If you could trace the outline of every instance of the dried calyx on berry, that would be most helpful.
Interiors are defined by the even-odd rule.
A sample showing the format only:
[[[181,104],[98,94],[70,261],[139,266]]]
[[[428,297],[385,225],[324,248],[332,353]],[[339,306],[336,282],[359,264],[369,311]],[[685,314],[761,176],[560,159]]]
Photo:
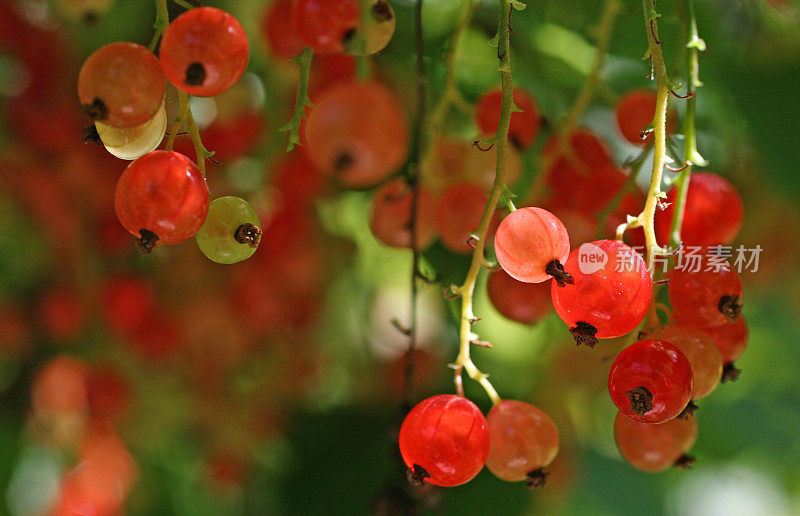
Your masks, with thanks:
[[[630,410],[636,414],[643,415],[652,410],[653,406],[653,395],[645,386],[640,386],[626,392],[626,395],[630,401]]]
[[[562,264],[557,260],[553,260],[548,263],[545,270],[547,274],[553,277],[559,287],[564,287],[568,284],[574,284],[574,278],[570,273],[566,272]]]
[[[592,325],[578,320],[575,327],[570,328],[570,332],[575,340],[576,345],[585,345],[593,349],[598,342],[596,335],[598,330]]]

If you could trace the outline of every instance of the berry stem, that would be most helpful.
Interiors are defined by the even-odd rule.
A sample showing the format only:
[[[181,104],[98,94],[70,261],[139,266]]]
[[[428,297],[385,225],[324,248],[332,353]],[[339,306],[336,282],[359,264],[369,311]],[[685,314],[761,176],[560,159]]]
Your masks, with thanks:
[[[445,72],[445,83],[444,90],[437,103],[428,117],[425,124],[427,142],[420,162],[427,165],[432,157],[431,151],[433,142],[437,135],[440,134],[446,118],[452,107],[457,107],[468,113],[472,113],[472,108],[463,98],[458,90],[456,73],[456,63],[460,55],[463,35],[470,24],[474,10],[473,0],[469,0],[462,11],[452,37],[444,60]]]
[[[651,178],[644,209],[638,216],[620,225],[617,229],[617,238],[621,239],[624,231],[642,226],[645,236],[647,261],[648,267],[652,272],[655,255],[661,252],[655,235],[654,222],[655,213],[659,199],[664,197],[661,187],[663,171],[666,161],[666,118],[668,98],[670,93],[670,85],[661,48],[662,41],[658,40],[658,29],[657,20],[660,16],[655,9],[655,0],[643,0],[643,6],[646,32],[648,40],[649,54],[653,68],[657,86],[656,91],[656,105],[653,122],[653,145],[654,151]]]
[[[404,377],[403,403],[408,405],[413,396],[413,381],[415,366],[415,356],[417,332],[417,310],[419,269],[420,253],[418,248],[417,215],[419,200],[419,168],[421,151],[422,135],[426,120],[426,74],[424,64],[424,43],[422,10],[423,0],[417,0],[414,9],[414,21],[416,64],[416,123],[415,132],[408,164],[406,181],[411,189],[412,200],[410,218],[410,228],[412,259],[412,266],[410,282],[411,289],[410,310],[410,324],[408,330],[409,339]]]
[[[156,19],[153,26],[155,31],[148,48],[151,52],[154,52],[160,38],[169,25],[169,16],[167,6],[167,0],[155,0],[156,8]]]
[[[687,38],[686,49],[687,96],[688,94],[686,110],[682,125],[682,132],[684,136],[684,162],[688,164],[681,172],[674,184],[677,192],[674,207],[674,213],[671,225],[670,240],[670,247],[677,248],[682,243],[681,230],[687,193],[692,170],[692,164],[705,165],[705,161],[697,150],[695,123],[696,95],[697,88],[702,85],[699,79],[699,52],[705,50],[705,42],[699,38],[696,19],[694,0],[684,0],[685,16]]]
[[[455,382],[458,390],[462,370],[466,370],[470,378],[481,384],[494,404],[500,403],[501,399],[489,380],[487,375],[479,370],[472,361],[470,354],[472,341],[477,339],[471,330],[472,322],[475,318],[473,312],[473,296],[478,274],[485,260],[484,253],[488,228],[500,197],[506,187],[504,180],[510,118],[515,107],[513,101],[513,86],[511,73],[510,30],[511,4],[509,0],[499,0],[498,47],[499,68],[502,90],[501,115],[495,142],[497,154],[495,179],[476,234],[477,236],[469,270],[464,282],[458,289],[462,299],[460,326],[460,342],[459,353],[454,364],[456,378]]]
[[[185,0],[172,0],[174,3],[185,9],[190,10],[197,6],[195,6]]]
[[[369,58],[366,54],[367,42],[364,32],[369,23],[369,19],[372,14],[372,4],[371,0],[360,0],[360,4],[361,10],[359,23],[361,28],[357,32],[356,36],[355,47],[359,50],[359,54],[356,58],[356,74],[358,79],[363,82],[369,80],[371,74]]]
[[[213,156],[214,152],[206,149],[202,143],[198,128],[193,118],[189,103],[188,94],[178,89],[180,108],[179,112],[183,115],[183,119],[187,125],[187,129],[192,139],[196,155],[197,164],[203,176],[206,177],[205,160]],[[174,138],[171,133],[170,139]]]
[[[294,113],[290,121],[278,130],[289,133],[289,139],[286,152],[290,152],[295,146],[300,144],[299,130],[301,122],[305,114],[305,107],[314,107],[308,96],[308,88],[313,52],[310,47],[306,47],[299,56],[292,61],[300,66],[300,79],[297,91]]]
[[[542,153],[538,169],[538,173],[528,196],[530,203],[540,200],[545,188],[547,172],[555,159],[559,156],[565,156],[575,161],[571,148],[567,144],[569,136],[577,126],[581,118],[591,103],[596,89],[602,80],[601,73],[606,56],[608,47],[618,14],[622,6],[620,0],[606,0],[596,30],[596,50],[590,74],[584,82],[568,113],[561,123],[556,132],[556,146],[552,153],[547,154]],[[582,162],[577,162],[578,167],[585,167]]]

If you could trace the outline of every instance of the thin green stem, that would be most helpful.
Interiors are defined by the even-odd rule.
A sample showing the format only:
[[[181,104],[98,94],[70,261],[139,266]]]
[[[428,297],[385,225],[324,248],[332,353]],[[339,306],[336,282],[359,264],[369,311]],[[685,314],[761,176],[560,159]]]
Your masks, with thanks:
[[[289,133],[289,139],[286,152],[290,152],[295,146],[300,144],[299,128],[302,120],[305,114],[305,107],[313,107],[313,104],[308,97],[308,88],[313,52],[310,47],[306,47],[298,57],[292,61],[300,65],[300,80],[298,86],[294,112],[290,121],[278,130]]]
[[[501,116],[496,137],[497,161],[495,179],[476,234],[476,241],[469,269],[465,281],[457,290],[461,297],[460,340],[459,353],[453,366],[455,370],[455,382],[457,391],[463,392],[461,376],[462,370],[466,371],[470,378],[481,384],[494,404],[500,403],[501,399],[486,375],[477,368],[471,358],[471,344],[475,337],[470,328],[475,321],[473,310],[473,296],[478,274],[485,261],[484,253],[489,225],[500,197],[506,187],[504,180],[510,118],[515,106],[513,102],[513,86],[511,72],[510,29],[511,4],[509,0],[499,0],[498,37],[498,57],[500,61],[499,68],[502,90]]]
[[[192,8],[197,7],[185,0],[172,0],[173,2],[187,10],[194,9]]]
[[[699,52],[705,50],[705,43],[699,37],[696,20],[694,0],[684,0],[686,20],[686,32],[687,36],[686,51],[687,92],[688,96],[686,111],[683,121],[682,130],[684,137],[684,160],[688,165],[680,174],[674,183],[677,194],[675,199],[673,220],[671,225],[670,240],[670,247],[677,248],[681,243],[681,227],[683,222],[684,210],[693,164],[704,165],[705,161],[697,150],[695,123],[696,97],[697,88],[702,85],[699,79]]]
[[[167,6],[167,0],[155,0],[156,8],[156,19],[153,26],[155,31],[148,48],[151,52],[155,51],[156,46],[160,38],[169,25],[169,16]]]
[[[192,140],[195,150],[197,163],[204,177],[206,176],[205,160],[213,156],[214,152],[206,149],[202,143],[198,128],[193,118],[189,104],[188,94],[178,89],[180,112],[184,117],[188,132]],[[173,137],[171,133],[170,138]]]
[[[670,83],[667,73],[661,48],[661,43],[658,39],[658,28],[657,21],[660,16],[655,10],[655,0],[643,0],[644,19],[648,42],[649,54],[655,75],[656,85],[656,104],[653,122],[653,145],[654,151],[651,178],[644,209],[634,220],[620,225],[617,229],[617,237],[621,238],[625,230],[640,227],[644,229],[647,260],[648,267],[653,270],[654,257],[662,251],[657,242],[654,226],[654,219],[659,200],[664,197],[661,187],[663,171],[666,163],[666,119],[668,99],[670,92]]]
[[[590,73],[584,82],[568,113],[563,120],[556,132],[556,147],[553,152],[542,155],[538,168],[539,172],[528,194],[528,200],[532,202],[538,201],[544,192],[545,183],[547,172],[555,159],[560,156],[572,157],[572,152],[567,144],[570,134],[574,131],[594,97],[595,91],[601,82],[601,72],[607,53],[608,47],[618,14],[622,5],[619,0],[606,0],[596,30],[596,49]]]
[[[462,97],[458,89],[456,71],[456,64],[459,58],[461,50],[463,35],[470,23],[474,10],[473,1],[469,0],[461,13],[450,42],[449,48],[444,59],[445,72],[444,91],[426,121],[426,136],[427,140],[421,161],[425,165],[431,157],[432,143],[441,130],[446,118],[453,106],[468,110],[472,109]]]
[[[424,63],[424,42],[422,8],[424,0],[417,0],[414,11],[415,46],[416,50],[416,122],[415,133],[407,170],[407,181],[412,190],[412,198],[410,220],[412,263],[411,277],[410,324],[408,330],[409,341],[405,372],[403,399],[405,405],[409,405],[413,394],[413,382],[415,363],[414,353],[417,345],[417,316],[418,284],[420,253],[418,247],[417,216],[419,201],[419,169],[423,131],[426,121],[426,75]]]

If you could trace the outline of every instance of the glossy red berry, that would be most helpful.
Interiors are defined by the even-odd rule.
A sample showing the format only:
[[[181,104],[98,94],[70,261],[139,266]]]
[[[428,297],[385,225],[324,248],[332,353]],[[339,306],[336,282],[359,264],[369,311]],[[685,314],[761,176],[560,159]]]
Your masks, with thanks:
[[[544,282],[552,277],[562,286],[572,280],[568,276],[563,274],[563,265],[570,252],[569,236],[563,223],[549,211],[534,207],[523,207],[512,212],[502,220],[496,231],[494,246],[498,262],[509,275],[518,280],[530,283]]]
[[[614,424],[614,433],[617,446],[624,459],[637,469],[648,472],[659,472],[676,465],[693,445],[697,437],[698,429],[696,419],[690,415],[684,417],[676,418],[661,424],[649,424],[636,422],[625,416],[622,412],[618,412]]]
[[[436,220],[441,241],[444,246],[455,253],[466,254],[470,252],[472,248],[468,246],[467,242],[470,238],[470,234],[477,231],[486,204],[488,200],[488,196],[484,189],[471,183],[459,183],[451,186],[444,191],[438,200]]]
[[[489,455],[486,464],[490,471],[500,479],[513,482],[527,479],[533,485],[540,485],[544,480],[544,475],[541,469],[549,465],[555,458],[559,449],[559,438],[557,429],[550,417],[538,407],[520,401],[504,400],[492,407],[487,417],[490,441]]]
[[[609,373],[608,386],[611,399],[622,413],[635,421],[651,424],[663,423],[679,415],[690,401],[692,388],[692,370],[688,359],[675,345],[656,339],[647,339],[635,343],[627,347],[615,358]]]
[[[646,128],[653,122],[656,106],[656,94],[654,90],[643,89],[627,92],[619,101],[615,110],[617,126],[622,136],[629,142],[635,145],[642,145],[653,140],[652,133],[645,134],[646,138],[641,137]],[[674,113],[669,111],[667,121],[667,133],[675,132],[676,125]]]
[[[413,200],[413,193],[404,179],[397,179],[386,184],[376,191],[372,200],[370,220],[370,228],[374,236],[384,244],[393,247],[410,248],[412,243],[411,224],[411,219]],[[416,215],[416,249],[425,249],[432,243],[436,236],[435,225],[435,204],[429,193],[420,187],[417,194]]]
[[[264,13],[261,24],[262,33],[264,36],[271,52],[275,56],[286,59],[291,59],[298,55],[303,49],[305,45],[301,38],[296,34],[292,25],[291,16],[293,0],[278,0],[268,6]]]
[[[173,151],[158,150],[150,153],[132,162],[124,171],[117,184],[115,196],[115,207],[119,220],[128,231],[139,238],[142,249],[147,253],[156,243],[173,244],[183,242],[196,234],[205,220],[209,207],[209,191],[205,179],[196,165],[188,157]]]
[[[153,117],[161,106],[166,92],[166,82],[158,59],[146,47],[133,43],[122,42],[105,45],[89,56],[82,66],[78,78],[78,95],[84,111],[91,119],[116,128],[130,128],[141,125]]]
[[[355,188],[373,187],[398,170],[406,159],[408,131],[407,123],[401,107],[394,93],[381,83],[375,81],[367,82],[349,81],[335,85],[320,96],[310,113],[305,127],[306,147],[307,154],[316,167],[325,174],[332,175],[346,187]]]
[[[711,337],[722,355],[722,359],[725,364],[730,364],[739,358],[747,348],[748,330],[746,319],[741,315],[736,321],[711,328],[704,329]]]
[[[243,28],[232,15],[214,7],[200,7],[185,12],[179,16],[169,25],[162,38],[159,54],[164,73],[175,86],[191,95],[198,96],[213,96],[221,94],[235,84],[245,71],[249,58],[249,43]]]
[[[677,323],[667,325],[654,333],[653,337],[670,343],[679,348],[689,361],[692,369],[693,379],[692,400],[698,400],[710,394],[718,385],[722,374],[723,362],[722,355],[709,334],[695,327]]]
[[[509,139],[518,149],[525,149],[531,146],[538,134],[540,127],[540,115],[538,107],[533,97],[527,92],[520,88],[513,88],[513,102],[521,111],[513,112],[510,120]],[[494,136],[497,132],[500,120],[502,95],[500,89],[493,89],[482,96],[476,105],[475,118],[479,129],[484,136]]]
[[[691,175],[685,204],[684,218],[681,227],[681,238],[685,246],[711,246],[731,243],[739,233],[743,219],[743,205],[739,193],[727,180],[713,173],[700,172]],[[673,216],[677,192],[674,187],[667,194],[668,209],[656,212],[656,230],[661,243],[667,243]]]
[[[478,474],[486,462],[489,453],[490,439],[487,421],[477,406],[465,398],[453,395],[437,395],[422,401],[409,412],[402,424],[399,436],[399,446],[403,459],[409,470],[409,477],[418,482],[423,482],[446,487],[459,485],[467,482]]]
[[[301,38],[304,43],[318,53],[326,53],[343,52],[345,44],[355,32],[359,23],[360,7],[358,0],[295,0],[292,7],[291,18],[295,32]]]
[[[702,259],[696,272],[693,265],[684,257],[682,267],[673,269],[668,274],[669,283],[668,288],[669,297],[676,321],[703,328],[711,328],[735,321],[740,315],[742,307],[742,287],[740,277],[727,262],[721,261],[715,264]]]
[[[548,315],[552,310],[552,305],[550,293],[550,285],[546,283],[529,283],[518,281],[507,274],[504,270],[500,269],[490,275],[487,284],[487,290],[490,301],[500,314],[509,319],[524,324],[533,324]]]
[[[631,331],[642,321],[650,304],[652,295],[652,281],[644,260],[635,250],[623,242],[615,240],[599,240],[584,244],[571,252],[564,266],[565,271],[572,276],[574,283],[561,287],[553,283],[551,292],[554,308],[563,321],[568,324],[578,344],[586,344],[593,347],[597,338],[610,338],[622,336]]]

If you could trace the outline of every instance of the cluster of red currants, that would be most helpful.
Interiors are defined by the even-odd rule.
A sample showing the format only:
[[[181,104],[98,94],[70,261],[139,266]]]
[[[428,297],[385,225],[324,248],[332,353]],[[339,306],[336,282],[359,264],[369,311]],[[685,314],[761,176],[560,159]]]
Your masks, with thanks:
[[[158,57],[141,45],[124,42],[109,44],[95,51],[83,64],[78,79],[78,93],[84,111],[94,122],[94,135],[113,156],[132,161],[118,181],[114,200],[117,216],[124,227],[135,236],[143,252],[150,252],[156,244],[178,244],[196,235],[199,247],[211,260],[221,263],[235,263],[252,255],[260,240],[259,219],[252,207],[243,199],[236,197],[222,197],[209,202],[209,190],[203,170],[183,154],[172,150],[172,137],[167,146],[170,150],[157,150],[166,134],[167,116],[164,104],[167,79],[184,94],[202,97],[217,96],[230,89],[243,75],[249,59],[249,44],[243,28],[233,16],[217,8],[203,7],[190,10],[177,17],[164,31]]]
[[[502,315],[528,325],[549,314],[551,305],[568,326],[576,342],[593,348],[599,339],[622,337],[637,329],[651,310],[651,318],[635,342],[618,354],[609,371],[608,386],[611,399],[620,410],[614,428],[620,452],[634,467],[657,472],[673,465],[687,464],[691,459],[685,455],[697,436],[693,401],[710,394],[720,382],[739,375],[732,362],[745,350],[747,331],[741,312],[742,285],[738,274],[718,251],[737,236],[742,220],[742,205],[738,193],[721,176],[699,172],[690,179],[681,228],[683,247],[675,251],[667,278],[671,308],[661,307],[672,321],[665,325],[657,318],[653,297],[654,281],[641,253],[621,240],[595,240],[571,249],[566,225],[551,212],[534,206],[515,209],[496,226],[493,250],[502,269],[492,274],[486,287],[491,301]],[[508,480],[538,479],[557,451],[557,434],[549,418],[536,408],[521,402],[499,401],[488,415],[488,426],[478,408],[464,398],[442,395],[423,401],[407,415],[400,432],[400,448],[412,479],[446,486],[464,483],[476,475],[485,461],[497,476]],[[624,194],[625,175],[614,167],[601,139],[582,129],[569,134],[562,150],[554,139],[543,147],[550,160],[546,177],[551,190],[550,205],[575,211],[590,219]],[[649,121],[656,105],[653,92],[635,91],[624,97],[617,108],[619,132],[632,143],[647,145]],[[538,114],[525,93],[517,90],[514,99],[524,110],[512,114],[509,140],[517,146],[528,144],[538,130]],[[668,243],[677,193],[673,188],[655,219],[657,239]],[[487,133],[498,126],[500,106],[498,97],[490,109],[481,110],[486,98],[479,103],[478,115],[493,119],[485,124]],[[581,180],[584,168],[590,180]],[[468,222],[476,226],[480,216]],[[696,257],[690,250],[706,253]],[[674,131],[674,116],[668,124]]]

